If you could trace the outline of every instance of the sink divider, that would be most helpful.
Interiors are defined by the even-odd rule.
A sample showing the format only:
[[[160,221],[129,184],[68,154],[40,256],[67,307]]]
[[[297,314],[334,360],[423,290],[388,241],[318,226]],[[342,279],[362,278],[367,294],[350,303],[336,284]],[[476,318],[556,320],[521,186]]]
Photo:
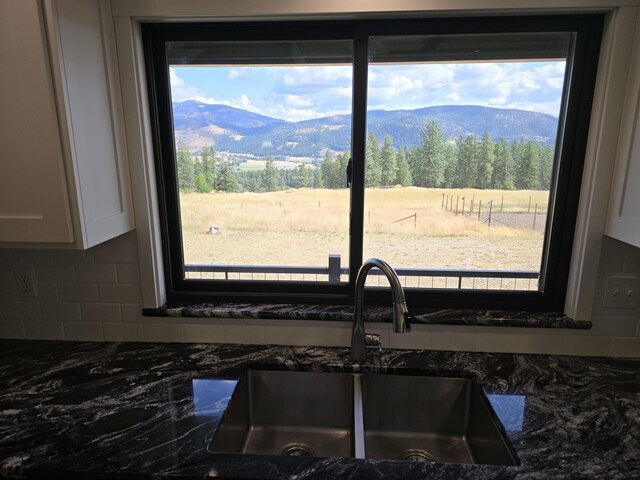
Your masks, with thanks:
[[[353,374],[354,414],[354,427],[353,431],[354,437],[354,457],[358,459],[365,459],[364,426],[363,405],[362,388],[362,374]]]

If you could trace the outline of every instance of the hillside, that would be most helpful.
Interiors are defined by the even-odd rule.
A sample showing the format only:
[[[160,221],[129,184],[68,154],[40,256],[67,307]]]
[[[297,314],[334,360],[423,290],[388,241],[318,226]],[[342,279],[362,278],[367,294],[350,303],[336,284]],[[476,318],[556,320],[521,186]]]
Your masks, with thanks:
[[[190,100],[174,104],[174,124],[177,138],[184,141],[193,150],[213,144],[216,150],[260,156],[301,156],[320,157],[327,148],[338,152],[349,151],[351,115],[339,115],[298,122],[290,122],[223,105],[212,105]],[[429,107],[412,110],[373,110],[368,112],[368,127],[381,141],[386,134],[391,136],[396,147],[403,146],[412,147],[418,144],[422,127],[432,120],[440,123],[447,137],[457,138],[461,135],[474,134],[481,137],[485,130],[495,139],[503,137],[510,142],[521,139],[554,145],[558,119],[554,116],[527,111],[476,106],[450,106]]]

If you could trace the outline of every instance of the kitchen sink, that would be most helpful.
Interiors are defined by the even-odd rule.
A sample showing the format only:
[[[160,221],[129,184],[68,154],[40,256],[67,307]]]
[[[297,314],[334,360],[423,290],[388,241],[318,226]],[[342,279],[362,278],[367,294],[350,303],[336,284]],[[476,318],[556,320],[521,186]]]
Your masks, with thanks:
[[[353,406],[353,380],[351,375],[336,373],[294,372],[259,370],[247,370],[239,379],[220,426],[217,430],[209,447],[210,451],[261,454],[273,454],[328,457],[352,457]]]
[[[516,464],[495,417],[491,413],[490,406],[477,382],[468,379],[391,375],[367,375],[362,377],[364,428],[364,442],[366,458],[404,460],[423,462],[429,461],[502,465],[512,465]]]
[[[209,451],[257,454],[324,457],[347,457],[425,462],[469,463],[503,465],[518,465],[500,425],[479,385],[471,379],[379,374],[359,374],[277,371],[249,369],[240,378],[219,426],[209,446]]]

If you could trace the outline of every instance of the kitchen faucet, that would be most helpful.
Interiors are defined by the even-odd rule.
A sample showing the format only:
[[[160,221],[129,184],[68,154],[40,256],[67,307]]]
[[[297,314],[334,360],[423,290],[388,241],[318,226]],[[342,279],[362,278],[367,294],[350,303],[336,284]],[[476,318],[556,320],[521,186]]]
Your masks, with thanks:
[[[363,263],[358,272],[355,284],[355,303],[354,320],[351,344],[351,360],[356,363],[363,363],[366,358],[366,346],[377,346],[380,351],[382,350],[380,339],[378,335],[366,335],[364,331],[363,309],[365,280],[370,270],[376,266],[386,276],[390,284],[393,298],[393,325],[395,333],[411,332],[410,321],[411,317],[407,308],[403,289],[397,274],[393,268],[385,261],[375,258],[370,258]]]

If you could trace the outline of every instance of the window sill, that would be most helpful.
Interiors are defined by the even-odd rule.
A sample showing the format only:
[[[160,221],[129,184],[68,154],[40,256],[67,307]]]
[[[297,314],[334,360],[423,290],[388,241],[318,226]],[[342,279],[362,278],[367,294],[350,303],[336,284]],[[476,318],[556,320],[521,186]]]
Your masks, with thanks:
[[[351,322],[353,318],[353,307],[320,305],[271,304],[208,303],[204,304],[193,304],[167,305],[154,309],[147,308],[142,310],[143,315],[165,317],[227,318],[274,319],[333,321]],[[413,309],[414,324],[431,325],[510,327],[577,329],[590,329],[592,325],[591,321],[579,321],[571,319],[561,312],[542,312],[446,309],[441,310],[431,309]],[[387,307],[364,307],[365,322],[392,322],[392,309]]]

